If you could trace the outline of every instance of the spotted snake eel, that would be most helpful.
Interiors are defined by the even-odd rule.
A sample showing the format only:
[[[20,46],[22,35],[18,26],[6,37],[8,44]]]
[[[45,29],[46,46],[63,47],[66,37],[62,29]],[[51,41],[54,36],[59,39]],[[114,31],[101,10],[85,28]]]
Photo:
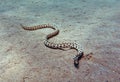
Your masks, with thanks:
[[[30,26],[30,27],[22,25],[23,24],[20,24],[23,29],[26,30],[32,31],[45,28],[50,28],[54,30],[55,31],[47,35],[45,41],[44,40],[44,45],[50,48],[57,49],[65,49],[63,48],[75,49],[77,51],[77,55],[73,58],[74,60],[74,66],[77,68],[79,68],[79,61],[83,56],[84,55],[82,50],[83,49],[79,48],[78,44],[73,42],[74,43],[68,42],[57,43],[49,41],[49,39],[54,37],[55,36],[59,34],[59,30],[53,26],[48,24],[44,24],[35,26]]]

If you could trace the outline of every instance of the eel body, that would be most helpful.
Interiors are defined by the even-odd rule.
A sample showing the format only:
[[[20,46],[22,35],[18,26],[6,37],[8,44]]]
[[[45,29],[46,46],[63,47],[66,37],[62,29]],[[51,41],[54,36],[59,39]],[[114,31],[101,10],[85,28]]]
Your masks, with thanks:
[[[21,24],[20,24],[23,29],[26,30],[32,31],[45,28],[50,28],[54,30],[55,31],[47,35],[45,41],[44,40],[44,45],[50,48],[55,49],[66,49],[64,48],[75,49],[77,52],[77,54],[74,58],[74,66],[77,68],[79,68],[79,61],[83,56],[84,55],[83,52],[82,48],[79,47],[77,43],[73,42],[74,43],[68,42],[63,42],[57,43],[49,41],[49,39],[50,39],[58,35],[59,34],[59,30],[53,26],[48,24],[44,24],[35,26],[32,26],[28,27],[30,26],[25,26]]]

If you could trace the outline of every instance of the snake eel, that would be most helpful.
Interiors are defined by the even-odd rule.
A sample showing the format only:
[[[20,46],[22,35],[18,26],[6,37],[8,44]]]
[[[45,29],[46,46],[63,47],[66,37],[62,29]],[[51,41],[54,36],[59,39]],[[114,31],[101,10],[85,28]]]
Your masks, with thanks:
[[[44,40],[44,45],[50,48],[57,49],[62,49],[62,50],[66,48],[73,49],[75,49],[77,51],[77,55],[73,58],[74,60],[74,66],[77,68],[79,68],[79,60],[83,57],[84,53],[83,55],[83,50],[79,47],[77,43],[73,42],[74,43],[68,42],[57,43],[49,41],[49,39],[54,37],[55,36],[59,34],[59,30],[53,26],[48,24],[44,24],[35,26],[25,26],[21,24],[20,24],[23,29],[26,30],[32,31],[45,28],[50,28],[54,30],[55,31],[47,35],[45,41]]]

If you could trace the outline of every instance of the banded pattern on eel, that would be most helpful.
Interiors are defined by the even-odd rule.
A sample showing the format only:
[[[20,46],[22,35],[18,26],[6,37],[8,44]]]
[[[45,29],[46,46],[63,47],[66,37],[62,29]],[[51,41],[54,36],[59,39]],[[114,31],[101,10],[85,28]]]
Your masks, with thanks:
[[[45,28],[50,28],[54,30],[55,31],[47,35],[45,41],[44,40],[44,45],[50,48],[56,49],[60,49],[64,50],[65,48],[74,49],[77,51],[77,55],[73,58],[74,60],[74,66],[77,68],[79,68],[79,61],[83,56],[84,55],[82,50],[78,45],[77,43],[66,42],[56,43],[49,41],[49,39],[54,37],[55,36],[59,34],[59,30],[53,26],[52,26],[48,24],[39,25],[35,26],[30,26],[32,27],[25,26],[21,24],[20,24],[23,29],[26,30],[32,31]]]

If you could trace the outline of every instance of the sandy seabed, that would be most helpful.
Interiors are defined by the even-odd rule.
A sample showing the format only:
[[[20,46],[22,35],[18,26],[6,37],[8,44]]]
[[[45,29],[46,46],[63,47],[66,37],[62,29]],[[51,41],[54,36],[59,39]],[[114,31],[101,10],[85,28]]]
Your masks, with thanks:
[[[118,0],[60,0],[18,0],[20,1],[13,0],[10,2],[9,0],[0,1],[0,82],[120,82],[120,24],[120,1]],[[75,41],[79,43],[83,48],[85,54],[93,52],[92,58],[89,60],[82,59],[80,62],[80,68],[76,69],[73,64],[73,56],[77,54],[75,50],[69,50],[65,51],[54,49],[47,48],[43,43],[45,38],[47,34],[51,33],[53,31],[50,29],[43,29],[35,31],[26,31],[21,28],[20,25],[21,24],[29,26],[43,24],[49,24],[56,26],[60,30],[60,34],[51,40],[64,41]]]

